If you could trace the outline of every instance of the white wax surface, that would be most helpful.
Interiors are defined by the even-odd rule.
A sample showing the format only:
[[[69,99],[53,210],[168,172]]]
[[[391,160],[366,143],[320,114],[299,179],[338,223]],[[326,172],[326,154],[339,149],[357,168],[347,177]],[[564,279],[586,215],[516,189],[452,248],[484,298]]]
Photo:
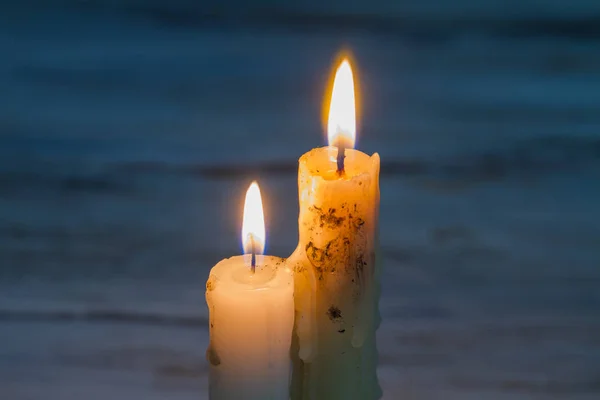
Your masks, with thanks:
[[[294,319],[293,278],[292,272],[287,268],[283,259],[270,256],[259,257],[256,272],[252,273],[243,256],[238,256],[220,261],[211,271],[207,286],[206,296],[210,315],[210,345],[207,351],[207,357],[210,364],[210,400],[246,399],[251,400],[289,400],[290,361],[290,349]]]

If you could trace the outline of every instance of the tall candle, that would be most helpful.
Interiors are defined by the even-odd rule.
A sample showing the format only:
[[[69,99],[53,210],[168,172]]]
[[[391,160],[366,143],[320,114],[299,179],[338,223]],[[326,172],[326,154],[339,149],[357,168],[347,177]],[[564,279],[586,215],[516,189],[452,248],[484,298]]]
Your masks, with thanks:
[[[293,286],[293,274],[281,258],[261,255],[264,248],[264,223],[259,188],[254,182],[247,191],[244,211],[243,238],[245,255],[222,260],[211,271],[206,286],[206,299],[209,307],[210,343],[207,353],[210,369],[209,395],[211,400],[289,400],[290,362],[290,348],[294,315]]]
[[[380,160],[378,154],[370,156],[353,149],[355,129],[354,95],[352,71],[348,62],[344,61],[336,73],[329,115],[328,134],[331,146],[312,150],[300,157],[298,182],[300,203],[298,247],[287,263],[295,270],[296,313],[295,340],[293,354],[297,355],[294,361],[293,399],[364,400],[378,399],[381,395],[376,373],[377,355],[375,332],[379,324],[378,303],[379,296],[378,271],[376,263]]]

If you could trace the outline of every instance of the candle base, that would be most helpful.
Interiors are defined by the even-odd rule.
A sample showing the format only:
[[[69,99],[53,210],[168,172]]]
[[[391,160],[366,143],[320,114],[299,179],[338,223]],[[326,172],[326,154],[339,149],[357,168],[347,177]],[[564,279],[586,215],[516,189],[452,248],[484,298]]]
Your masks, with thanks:
[[[306,291],[306,287],[299,288],[296,284],[296,323],[292,343],[292,380],[290,388],[290,400],[312,400],[316,399],[339,400],[379,400],[382,396],[382,391],[378,383],[377,370],[378,355],[375,334],[379,324],[378,302],[379,298],[379,287],[374,287],[369,301],[370,322],[360,346],[354,346],[351,339],[355,333],[353,326],[339,321],[345,317],[343,310],[353,306],[346,303],[339,308],[331,306],[327,309],[321,304],[317,306],[313,316],[308,316],[305,307],[298,308],[298,300],[305,304],[310,302],[310,299],[299,299],[299,292]],[[307,274],[310,270],[310,264],[304,256],[295,253],[287,261],[288,265],[294,266],[297,280],[299,274]],[[307,351],[303,346],[309,340],[312,348]],[[310,327],[302,326],[307,318],[315,320],[307,323]],[[311,328],[313,331],[298,334]],[[329,329],[334,326],[335,332]],[[308,334],[309,338],[302,338]]]

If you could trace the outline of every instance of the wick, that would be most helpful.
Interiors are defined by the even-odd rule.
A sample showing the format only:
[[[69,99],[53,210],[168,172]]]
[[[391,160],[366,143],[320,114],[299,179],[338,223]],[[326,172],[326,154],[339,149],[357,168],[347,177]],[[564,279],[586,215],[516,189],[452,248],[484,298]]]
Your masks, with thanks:
[[[341,146],[338,146],[337,165],[337,171],[338,175],[342,175],[344,172],[344,166],[345,152],[345,148],[343,145],[339,145]]]
[[[252,234],[250,234],[251,248],[251,270],[253,274],[255,273],[256,265],[256,253],[255,246],[254,235]]]

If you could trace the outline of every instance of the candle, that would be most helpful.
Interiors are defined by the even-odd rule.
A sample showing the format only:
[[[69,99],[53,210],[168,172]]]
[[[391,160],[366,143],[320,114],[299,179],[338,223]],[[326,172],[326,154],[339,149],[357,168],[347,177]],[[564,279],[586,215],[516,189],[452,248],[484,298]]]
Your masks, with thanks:
[[[299,222],[299,245],[287,262],[295,270],[296,318],[293,354],[295,354],[292,389],[293,399],[364,400],[379,399],[381,395],[376,373],[377,356],[375,331],[379,323],[378,304],[379,295],[378,274],[375,258],[378,242],[377,231],[379,200],[379,178],[380,160],[378,154],[371,156],[353,149],[355,138],[355,108],[353,75],[349,62],[344,60],[336,72],[331,99],[328,128],[329,146],[312,150],[300,157],[298,181],[300,205]]]
[[[290,358],[290,348],[294,317],[293,282],[293,272],[287,268],[283,259],[271,256],[262,256],[265,242],[264,221],[260,193],[257,183],[252,183],[246,195],[243,219],[242,237],[245,255],[224,259],[212,269],[206,285],[206,298],[209,310],[210,334],[210,343],[207,353],[210,369],[209,395],[211,400],[237,400],[241,399],[256,400],[289,400]]]

